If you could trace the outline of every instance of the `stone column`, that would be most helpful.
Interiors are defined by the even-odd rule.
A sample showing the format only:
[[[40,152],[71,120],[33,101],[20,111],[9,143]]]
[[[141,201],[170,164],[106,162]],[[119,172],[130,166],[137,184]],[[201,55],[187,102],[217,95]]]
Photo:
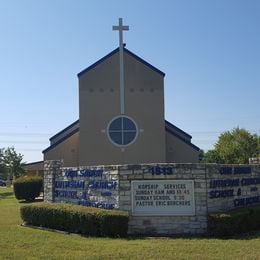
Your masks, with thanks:
[[[56,176],[61,173],[62,161],[60,160],[51,160],[47,161],[44,161],[44,202],[54,202],[54,192],[55,176]]]

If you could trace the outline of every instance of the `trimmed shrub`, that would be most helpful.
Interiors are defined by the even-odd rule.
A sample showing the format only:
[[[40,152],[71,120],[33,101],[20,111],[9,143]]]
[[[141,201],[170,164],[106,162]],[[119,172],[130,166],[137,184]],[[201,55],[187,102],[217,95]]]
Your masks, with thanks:
[[[60,230],[75,233],[83,234],[89,236],[99,236],[120,237],[124,237],[127,235],[128,225],[128,213],[126,212],[114,210],[107,210],[94,208],[75,205],[67,204],[34,203],[33,205],[22,206],[20,210],[21,214],[21,217],[26,224]]]
[[[128,224],[128,218],[126,222],[126,213],[121,211],[106,211],[99,215],[99,220],[101,236],[105,236],[114,237],[116,236],[123,237],[127,236]],[[118,230],[116,234],[115,235],[114,230]]]
[[[238,209],[234,210],[224,213],[210,214],[208,218],[208,231],[209,235],[219,237],[228,237],[237,234],[258,230],[260,230],[260,206],[254,206],[256,207],[251,207]]]
[[[15,196],[18,200],[34,201],[35,198],[39,196],[42,189],[43,183],[43,181],[41,177],[40,177],[24,176],[26,177],[21,177],[15,180],[14,185],[13,183]]]

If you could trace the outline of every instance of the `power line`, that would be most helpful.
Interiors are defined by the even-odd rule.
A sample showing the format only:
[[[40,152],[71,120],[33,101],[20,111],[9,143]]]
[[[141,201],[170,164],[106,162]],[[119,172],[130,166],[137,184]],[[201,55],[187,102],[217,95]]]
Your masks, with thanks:
[[[17,150],[22,151],[29,151],[38,152],[42,152],[42,149],[36,149],[22,148],[16,148]]]
[[[19,133],[11,132],[13,133],[2,132],[4,133],[0,133],[0,136],[30,136],[28,137],[33,136],[43,136],[43,137],[47,136],[51,136],[54,134],[52,133],[53,134],[47,133]]]
[[[193,135],[198,134],[206,134],[204,135],[213,134],[222,134],[224,132],[229,131],[231,130],[225,130],[221,131],[198,131],[190,132],[190,134],[195,134]],[[246,129],[247,131],[252,132],[260,132],[260,129]]]
[[[0,140],[0,143],[9,143],[24,144],[46,144],[50,143],[47,141],[43,142],[45,141],[40,142],[42,141],[22,141],[12,140],[14,141],[10,140]]]

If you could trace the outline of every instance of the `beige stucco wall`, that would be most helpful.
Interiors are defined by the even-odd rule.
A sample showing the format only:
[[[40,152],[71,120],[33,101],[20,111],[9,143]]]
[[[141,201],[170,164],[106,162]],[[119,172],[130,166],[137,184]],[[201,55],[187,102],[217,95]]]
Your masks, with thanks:
[[[77,132],[65,140],[61,143],[55,146],[44,154],[44,161],[47,160],[63,160],[64,166],[79,166],[78,162],[79,142],[79,132]]]
[[[127,53],[124,53],[125,79],[125,114],[135,120],[139,128],[143,130],[138,136],[137,141],[123,150],[113,145],[109,140],[105,131],[109,122],[120,113],[119,71],[119,54],[116,53],[91,70],[83,74],[79,78],[79,101],[80,123],[80,152],[79,165],[119,164],[129,164],[159,162],[165,162],[165,133],[163,76],[137,60]]]
[[[25,165],[24,168],[26,170],[26,174],[30,176],[43,176],[44,165],[43,161],[40,161],[40,162],[28,164]]]
[[[166,131],[166,162],[169,163],[195,163],[199,162],[199,151],[198,151],[193,148],[188,144],[184,142],[180,139],[170,133]]]

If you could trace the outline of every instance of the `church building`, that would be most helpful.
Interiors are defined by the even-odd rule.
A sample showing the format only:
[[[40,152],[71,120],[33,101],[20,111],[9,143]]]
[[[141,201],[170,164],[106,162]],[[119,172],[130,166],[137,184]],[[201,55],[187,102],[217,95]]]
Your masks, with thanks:
[[[79,85],[79,119],[50,138],[50,146],[43,151],[44,160],[62,159],[65,166],[85,166],[154,163],[195,163],[199,161],[199,148],[191,143],[191,136],[171,123],[165,120],[164,111],[164,73],[126,48],[123,42],[123,30],[128,30],[128,26],[124,26],[120,17],[118,26],[112,28],[119,31],[119,47],[82,71],[78,73]]]

